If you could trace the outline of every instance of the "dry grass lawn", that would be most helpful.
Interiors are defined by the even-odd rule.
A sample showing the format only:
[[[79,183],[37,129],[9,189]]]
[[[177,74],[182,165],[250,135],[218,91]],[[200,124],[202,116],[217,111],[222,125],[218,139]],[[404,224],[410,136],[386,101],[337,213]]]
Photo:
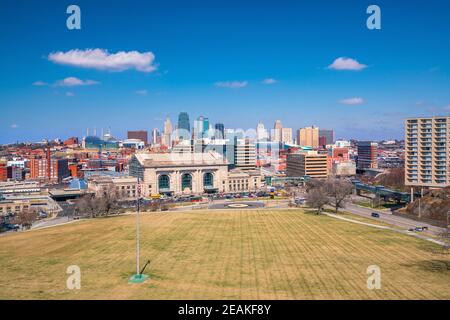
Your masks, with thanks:
[[[152,278],[144,284],[130,284],[126,282],[135,269],[135,219],[133,215],[83,221],[56,227],[0,237],[0,299],[450,299],[450,255],[444,255],[436,245],[406,235],[306,213],[300,210],[218,210],[170,213],[142,214],[142,261],[150,259],[151,263],[147,272]],[[77,264],[81,269],[81,290],[67,290],[66,285],[66,267]],[[382,286],[380,290],[368,290],[366,284],[367,277],[366,270],[369,265],[378,265],[381,269]]]

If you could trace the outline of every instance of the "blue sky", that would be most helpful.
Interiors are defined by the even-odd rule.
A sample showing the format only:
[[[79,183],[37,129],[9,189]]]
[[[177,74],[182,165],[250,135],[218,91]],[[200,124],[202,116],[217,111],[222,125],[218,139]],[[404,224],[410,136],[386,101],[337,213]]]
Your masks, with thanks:
[[[311,125],[336,129],[336,137],[366,139],[402,138],[403,134],[403,119],[409,116],[450,114],[450,2],[445,0],[417,1],[366,1],[362,0],[322,1],[110,1],[22,1],[2,0],[0,6],[0,71],[0,143],[84,135],[86,128],[110,128],[115,136],[124,138],[127,129],[143,129],[162,128],[164,118],[169,115],[175,123],[178,112],[187,111],[192,119],[200,115],[209,116],[211,123],[222,122],[228,127],[253,129],[260,119],[269,128],[279,118],[286,127],[298,128]],[[102,49],[113,65],[89,66],[82,62],[70,63],[69,53],[76,49],[82,57],[89,49]],[[381,7],[382,30],[368,30],[366,26],[366,9],[372,3]],[[66,7],[76,3],[81,9],[81,30],[68,30],[66,26]],[[361,66],[361,70],[337,70],[328,67],[341,56]],[[115,53],[137,51],[137,59],[118,66],[114,65]],[[138,65],[150,53],[154,59],[144,67]],[[51,53],[60,53],[62,61],[52,58]],[[264,79],[275,79],[275,83],[264,83]]]

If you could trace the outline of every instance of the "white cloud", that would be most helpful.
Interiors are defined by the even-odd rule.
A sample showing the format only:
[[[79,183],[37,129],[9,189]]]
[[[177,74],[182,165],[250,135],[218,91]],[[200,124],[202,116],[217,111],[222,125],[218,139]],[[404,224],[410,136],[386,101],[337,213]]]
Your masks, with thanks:
[[[49,85],[45,82],[41,81],[37,81],[32,84],[34,86],[44,86]]]
[[[339,103],[347,105],[356,105],[363,104],[365,102],[363,98],[359,97],[352,97],[354,98],[350,98],[344,99],[339,101]]]
[[[65,95],[69,97],[72,97],[76,95],[72,92],[66,92],[66,94]]]
[[[135,93],[139,95],[143,95],[143,96],[148,94],[148,91],[144,89],[142,90],[136,90]]]
[[[19,125],[17,124],[11,124],[10,128],[15,129],[19,127]]]
[[[69,87],[78,86],[86,86],[98,84],[99,82],[92,80],[82,80],[75,77],[67,77],[66,79],[60,80],[55,83],[56,86],[65,86]]]
[[[65,52],[54,52],[49,54],[48,59],[55,63],[79,67],[96,69],[100,70],[117,71],[123,71],[133,69],[143,72],[151,72],[156,70],[158,68],[153,64],[156,56],[151,52],[145,52],[141,53],[137,51],[130,51],[128,52],[122,51],[112,54],[107,51],[108,50],[96,48],[97,49],[87,49],[85,50],[75,49]]]
[[[358,71],[363,69],[367,67],[367,65],[359,63],[358,61],[351,58],[342,57],[338,57],[340,58],[335,59],[333,63],[327,67],[330,69],[339,70],[353,70]]]
[[[216,82],[215,85],[216,87],[229,88],[236,89],[246,87],[248,83],[247,81],[222,81],[220,82]]]
[[[263,80],[262,83],[267,84],[274,84],[278,82],[276,79],[271,78],[267,78]]]

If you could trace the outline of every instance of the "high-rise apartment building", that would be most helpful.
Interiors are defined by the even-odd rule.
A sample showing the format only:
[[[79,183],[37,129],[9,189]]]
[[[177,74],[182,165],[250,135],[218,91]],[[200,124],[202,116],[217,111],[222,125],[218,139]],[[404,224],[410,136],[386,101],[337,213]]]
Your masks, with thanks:
[[[308,127],[302,128],[297,130],[297,144],[301,146],[306,146],[315,148],[319,146],[319,128],[312,126],[313,127]]]
[[[327,154],[321,154],[316,151],[310,151],[306,152],[287,154],[286,175],[289,177],[295,177],[308,176],[312,178],[316,178],[323,179],[328,177],[329,170],[328,167]]]
[[[357,161],[357,169],[374,169],[378,168],[377,156],[378,150],[378,145],[376,142],[366,141],[359,141],[357,144],[357,154],[358,152]]]
[[[450,116],[444,117],[412,118],[406,119],[405,124],[405,185],[413,187],[424,187],[437,188],[450,186]]]
[[[127,134],[127,139],[137,139],[143,141],[147,146],[148,142],[148,132],[145,130],[139,130],[137,131],[128,131]]]

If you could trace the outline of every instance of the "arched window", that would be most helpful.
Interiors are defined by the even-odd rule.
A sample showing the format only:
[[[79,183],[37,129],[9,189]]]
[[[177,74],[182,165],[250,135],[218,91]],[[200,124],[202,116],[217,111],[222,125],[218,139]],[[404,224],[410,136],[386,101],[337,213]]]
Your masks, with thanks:
[[[190,188],[188,189],[192,190],[192,176],[190,174],[186,173],[182,175],[181,180],[182,189],[183,191],[187,188]]]
[[[203,183],[204,187],[213,187],[214,185],[214,179],[213,174],[208,172],[209,173],[205,173],[203,177]]]
[[[160,190],[169,190],[170,188],[170,180],[168,175],[160,175],[158,181],[158,185]]]

